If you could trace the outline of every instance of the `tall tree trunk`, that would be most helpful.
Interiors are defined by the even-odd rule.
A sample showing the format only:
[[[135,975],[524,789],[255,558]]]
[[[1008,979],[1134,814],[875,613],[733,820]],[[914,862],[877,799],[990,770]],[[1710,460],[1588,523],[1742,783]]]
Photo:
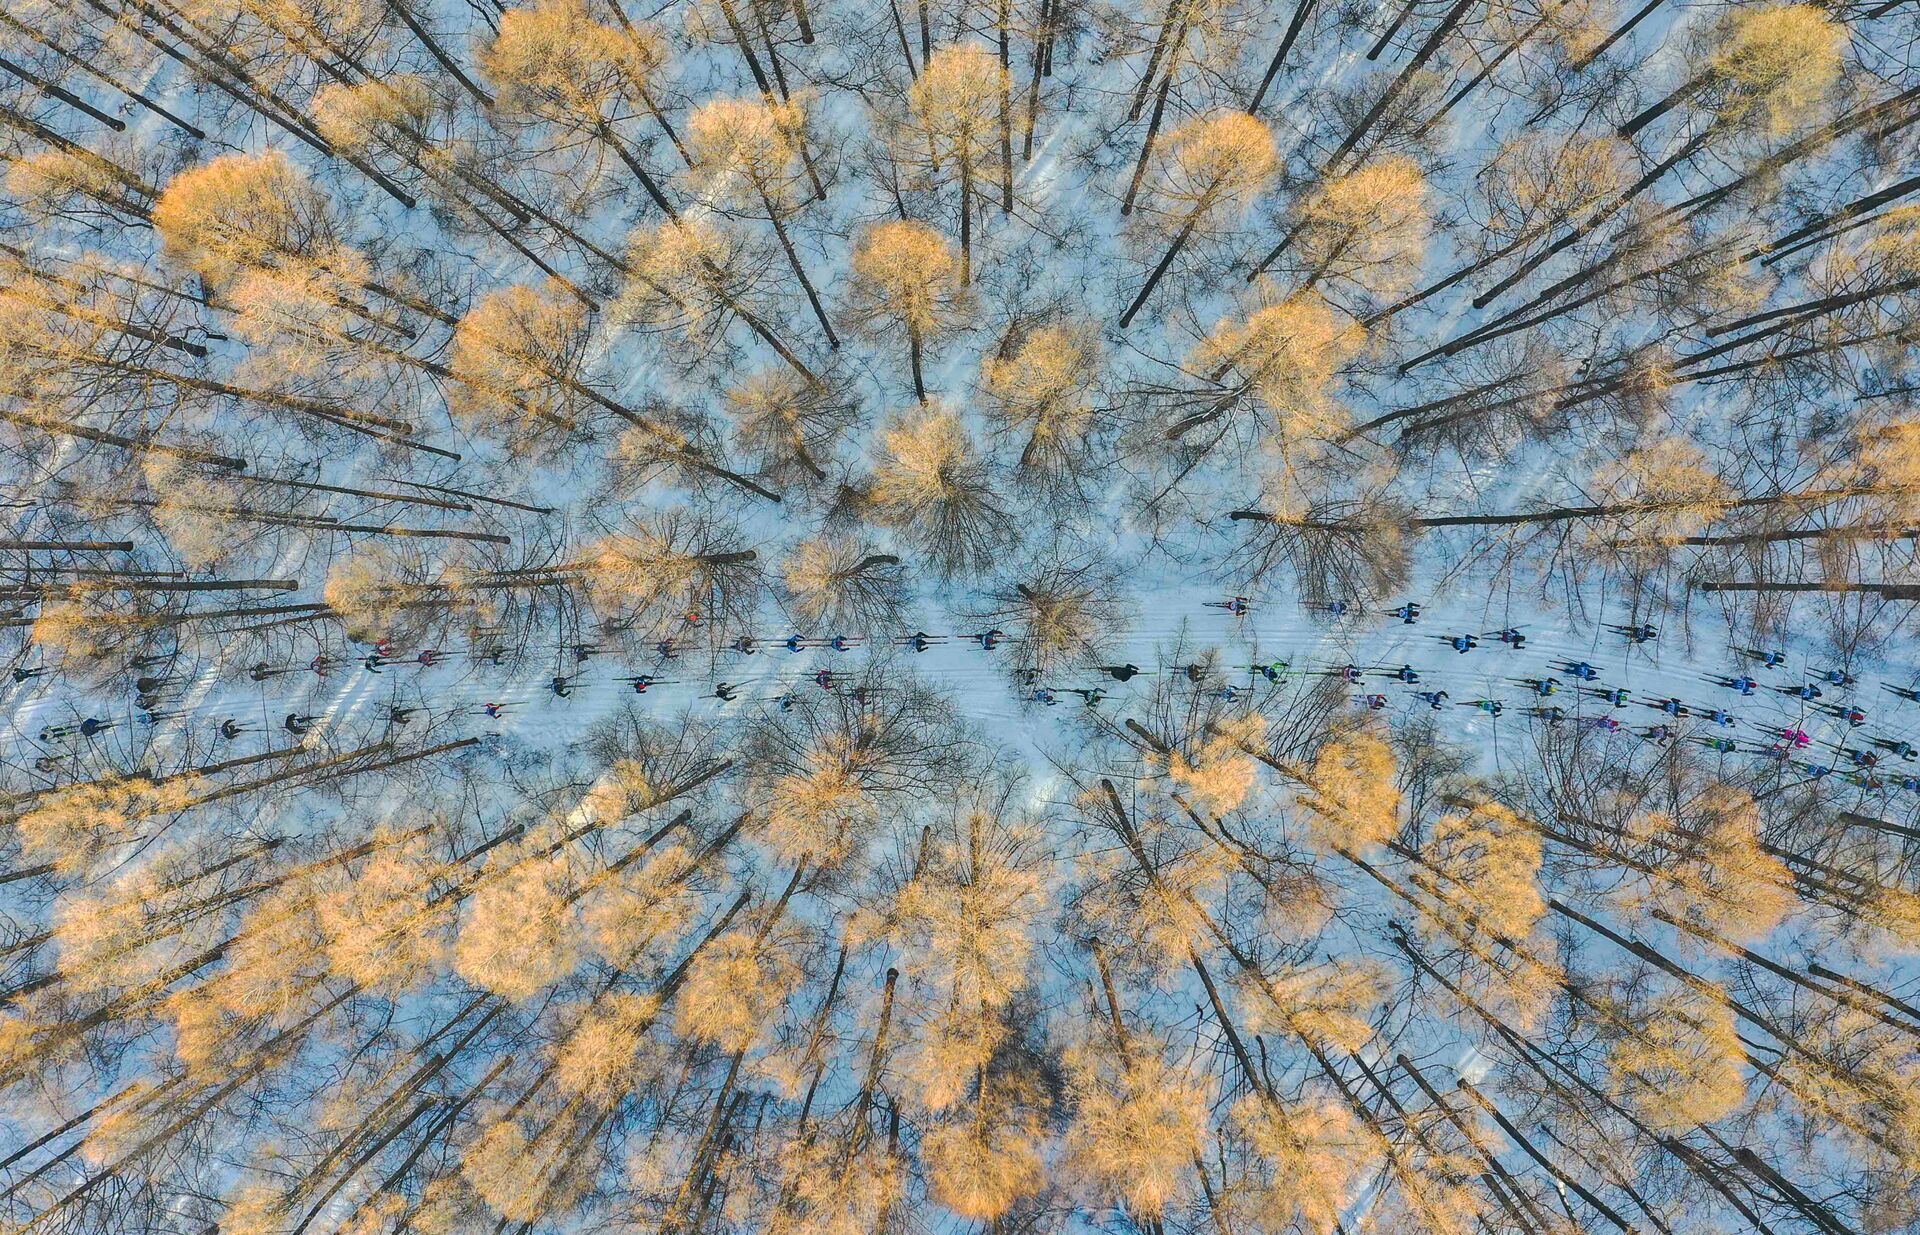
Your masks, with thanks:
[[[1296,0],[1293,15],[1279,45],[1264,74],[1261,83],[1246,108],[1247,114],[1257,117],[1265,98],[1278,75],[1307,18],[1313,7],[1315,0]]]
[[[1178,70],[1188,27],[1183,16],[1170,51],[1166,70],[1161,77],[1155,99],[1155,103],[1137,161],[1121,205],[1121,216],[1125,217],[1131,214],[1162,124],[1171,87]]]
[[[1120,319],[1120,327],[1124,329],[1128,327],[1188,240],[1198,222],[1200,208],[1197,204],[1190,213],[1172,242]]]

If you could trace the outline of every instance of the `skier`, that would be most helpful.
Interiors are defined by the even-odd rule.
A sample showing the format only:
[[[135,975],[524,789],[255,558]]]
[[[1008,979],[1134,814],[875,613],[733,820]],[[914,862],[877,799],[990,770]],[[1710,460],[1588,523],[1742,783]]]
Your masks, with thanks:
[[[1692,739],[1719,753],[1724,754],[1737,753],[1739,744],[1731,739],[1719,736],[1699,737]]]
[[[421,651],[416,657],[417,663],[423,667],[433,667],[443,655],[439,649],[429,648]]]
[[[1876,747],[1896,755],[1905,760],[1912,760],[1920,756],[1920,748],[1916,748],[1911,742],[1904,740],[1882,739],[1872,739]]]
[[[1566,714],[1563,708],[1557,705],[1531,708],[1528,714],[1537,719],[1542,719],[1550,725],[1558,725],[1565,720]]]
[[[1716,708],[1707,713],[1707,718],[1717,725],[1724,727],[1734,727],[1737,723],[1737,719],[1732,715],[1724,710]]]
[[[311,723],[315,718],[314,716],[295,713],[289,713],[285,718],[283,726],[288,732],[297,736],[304,736],[309,730]]]
[[[1607,689],[1594,689],[1587,692],[1606,702],[1613,707],[1625,707],[1630,700],[1631,694],[1628,688],[1622,687]]]
[[[1637,645],[1657,639],[1658,633],[1656,628],[1648,624],[1626,625],[1608,624],[1607,628],[1624,636]]]
[[[1445,705],[1448,699],[1448,694],[1445,690],[1436,692],[1418,692],[1418,697],[1427,702],[1432,710],[1441,710]]]
[[[836,689],[838,679],[831,671],[823,668],[814,675],[813,680],[824,690],[831,691]]]
[[[1465,654],[1479,647],[1477,637],[1470,635],[1451,636],[1442,636],[1438,637],[1447,642],[1458,654]]]
[[[1382,670],[1383,674],[1406,684],[1417,684],[1420,680],[1419,672],[1415,670],[1409,665],[1403,664],[1399,669],[1390,671]]]
[[[1140,672],[1139,667],[1130,663],[1117,666],[1098,666],[1099,671],[1116,681],[1124,683]]]
[[[1252,603],[1250,598],[1243,596],[1234,596],[1225,601],[1206,602],[1207,606],[1220,608],[1234,616],[1239,617],[1243,616],[1250,610]]]
[[[1883,683],[1882,688],[1909,702],[1920,702],[1920,689],[1899,687]]]
[[[1674,735],[1673,727],[1663,724],[1650,727],[1643,731],[1642,735],[1645,739],[1653,741],[1664,747],[1670,743]]]
[[[1464,706],[1471,706],[1483,711],[1496,718],[1502,714],[1504,706],[1499,700],[1481,698],[1469,701]]]
[[[416,709],[393,706],[389,710],[389,723],[403,726],[409,723]]]
[[[1290,668],[1290,663],[1285,661],[1276,661],[1266,666],[1254,666],[1250,671],[1263,677],[1271,683],[1278,683],[1284,680],[1286,675]]]
[[[1522,683],[1528,686],[1533,693],[1540,697],[1547,697],[1552,695],[1560,689],[1560,684],[1556,678],[1548,678],[1546,679],[1521,679]]]
[[[743,635],[734,641],[732,645],[732,650],[745,655],[755,654],[756,650],[754,641],[751,637]]]
[[[1388,695],[1374,693],[1362,696],[1361,701],[1365,703],[1370,711],[1384,710],[1388,703]]]
[[[1067,693],[1071,693],[1080,696],[1083,700],[1083,705],[1090,708],[1095,707],[1103,700],[1105,693],[1103,689],[1098,687],[1090,689],[1069,689]]]
[[[796,653],[806,647],[807,643],[803,637],[796,633],[791,635],[783,641],[783,645],[789,653]]]
[[[1053,707],[1058,701],[1055,692],[1048,688],[1036,688],[1029,694],[1029,700]]]
[[[1759,683],[1744,673],[1732,678],[1717,676],[1710,679],[1716,684],[1736,690],[1745,697],[1752,697]]]
[[[1589,727],[1612,733],[1618,733],[1623,727],[1622,723],[1617,718],[1610,716],[1603,716],[1599,717],[1588,718],[1582,722]]]
[[[632,678],[622,679],[629,683],[636,694],[644,694],[648,688],[656,684],[658,680],[652,675],[642,674]]]
[[[17,684],[22,683],[34,677],[42,675],[48,671],[46,667],[29,669],[16,665],[11,671],[12,680]]]
[[[672,638],[657,641],[655,645],[655,650],[662,660],[671,660],[678,656],[676,644]]]
[[[1836,706],[1829,706],[1825,709],[1835,716],[1845,720],[1851,727],[1858,727],[1865,724],[1868,718],[1867,713],[1862,709],[1856,706],[1849,706],[1844,708]]]
[[[845,652],[858,645],[858,640],[850,640],[847,636],[836,635],[829,642],[828,646],[835,652]]]
[[[503,713],[507,705],[496,702],[489,702],[482,706],[483,713],[493,719],[498,720],[503,718]]]
[[[386,663],[383,657],[376,651],[371,651],[361,658],[362,667],[369,673],[379,673],[382,665]]]
[[[1808,683],[1793,687],[1774,687],[1778,692],[1807,701],[1819,699],[1824,693],[1819,686]]]
[[[978,634],[972,637],[978,640],[982,650],[991,652],[996,647],[998,643],[1006,638],[1005,632],[996,628]]]
[[[235,740],[245,731],[232,717],[222,721],[218,728],[221,737],[228,740]]]
[[[1749,648],[1737,649],[1743,655],[1760,660],[1763,666],[1767,668],[1777,668],[1783,666],[1786,659],[1784,651]]]
[[[1684,717],[1690,714],[1690,710],[1682,701],[1675,697],[1670,697],[1657,702],[1646,701],[1645,705],[1675,717]]]
[[[1174,672],[1184,675],[1189,681],[1197,684],[1205,680],[1208,675],[1208,667],[1204,664],[1196,662],[1177,668]]]
[[[1828,684],[1839,687],[1852,686],[1857,680],[1843,670],[1836,669],[1822,671],[1821,676]]]
[[[736,698],[736,687],[725,682],[721,682],[716,684],[712,695],[723,704],[731,702]]]
[[[570,695],[572,691],[572,686],[566,677],[557,675],[550,681],[550,690],[554,696],[564,698]]]
[[[1240,688],[1232,684],[1228,684],[1211,692],[1213,697],[1231,703],[1239,701]]]
[[[923,631],[917,631],[904,640],[904,645],[911,648],[914,653],[918,654],[923,653],[932,646],[944,641],[944,637],[930,635]]]
[[[1415,624],[1421,615],[1422,606],[1418,603],[1410,602],[1390,611],[1389,615],[1398,617],[1403,624]]]
[[[1582,682],[1592,682],[1599,676],[1596,668],[1587,662],[1583,661],[1566,662],[1566,661],[1556,663],[1553,667],[1561,668]]]
[[[1795,749],[1804,749],[1811,745],[1812,739],[1805,731],[1797,728],[1782,729],[1780,736],[1788,742]]]
[[[1517,626],[1498,631],[1496,636],[1500,642],[1508,645],[1513,650],[1520,650],[1525,644],[1527,638]]]
[[[317,676],[324,679],[327,675],[330,668],[329,659],[324,652],[315,655],[309,662],[308,669]]]

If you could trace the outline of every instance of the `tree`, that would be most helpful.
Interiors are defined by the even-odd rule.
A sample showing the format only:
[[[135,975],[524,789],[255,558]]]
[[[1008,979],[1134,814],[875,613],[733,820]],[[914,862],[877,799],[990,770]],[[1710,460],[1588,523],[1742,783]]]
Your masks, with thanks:
[[[627,529],[598,541],[584,563],[587,593],[606,611],[608,621],[624,629],[693,616],[718,625],[748,617],[759,584],[758,552],[742,546],[735,531],[725,525],[683,510],[663,512],[658,518],[632,522]]]
[[[1242,112],[1220,112],[1188,122],[1168,136],[1160,177],[1151,199],[1155,211],[1173,225],[1172,237],[1159,260],[1119,320],[1120,327],[1127,328],[1196,231],[1221,217],[1246,208],[1279,171],[1279,157],[1268,126]]]
[[[749,373],[727,390],[726,411],[734,423],[736,440],[743,453],[756,460],[759,472],[781,483],[791,474],[805,483],[820,483],[829,479],[827,470],[840,443],[859,423],[858,407],[826,383],[808,381],[789,369],[770,369]]]
[[[503,10],[497,34],[479,55],[480,70],[498,86],[498,104],[505,110],[567,130],[589,132],[621,160],[663,215],[677,216],[659,181],[644,166],[614,125],[619,106],[637,102],[665,127],[665,119],[654,100],[655,81],[667,64],[666,40],[656,29],[624,23],[619,30],[594,20],[583,0],[544,0],[532,7]]]
[[[654,227],[637,229],[629,238],[628,281],[616,309],[624,319],[718,338],[732,319],[744,322],[810,385],[820,379],[746,302],[756,264],[737,233],[707,220],[675,220]]]
[[[1050,553],[995,587],[987,596],[991,607],[974,615],[983,621],[1020,630],[1015,666],[1024,675],[1048,674],[1066,666],[1094,662],[1125,632],[1131,609],[1122,596],[1122,578],[1110,565],[1097,558],[1074,558]]]
[[[925,350],[939,332],[957,317],[963,304],[956,281],[952,252],[946,241],[929,226],[904,219],[877,224],[866,231],[852,254],[852,270],[864,318],[897,329],[906,336],[915,395],[923,404],[928,401],[921,367]]]
[[[768,220],[830,346],[837,349],[840,342],[785,223],[811,193],[804,151],[805,113],[793,102],[778,104],[742,98],[714,100],[701,106],[690,117],[688,143],[697,170],[706,178],[712,192],[722,200],[745,201],[749,210],[756,205]]]
[[[1010,526],[985,460],[980,455],[957,414],[936,402],[895,418],[881,436],[881,457],[872,475],[867,499],[876,521],[899,529],[912,540],[934,569],[947,576],[974,573],[987,568]]]
[[[941,177],[950,166],[959,186],[960,286],[972,283],[972,241],[977,185],[1005,173],[998,136],[1000,117],[1012,84],[1006,69],[987,49],[976,44],[959,44],[937,50],[924,64],[907,94],[913,127],[898,140],[909,149],[920,140],[926,146],[925,164],[930,174]]]
[[[1087,436],[1097,421],[1098,413],[1087,401],[1099,381],[1102,354],[1098,334],[1087,321],[1072,321],[1039,325],[1017,336],[1010,333],[997,355],[982,357],[981,386],[996,413],[1012,431],[1026,435],[1019,457],[1019,466],[1044,476],[1070,477],[1084,457]]]
[[[900,559],[896,555],[873,552],[868,547],[846,539],[821,537],[801,542],[782,560],[781,569],[790,607],[798,621],[817,629],[850,630],[875,635],[897,628],[905,612],[904,573]]]
[[[1370,299],[1395,295],[1412,283],[1424,252],[1428,222],[1426,179],[1417,165],[1407,158],[1390,156],[1320,184],[1305,201],[1291,239],[1306,270],[1301,289],[1321,284],[1350,284]]]

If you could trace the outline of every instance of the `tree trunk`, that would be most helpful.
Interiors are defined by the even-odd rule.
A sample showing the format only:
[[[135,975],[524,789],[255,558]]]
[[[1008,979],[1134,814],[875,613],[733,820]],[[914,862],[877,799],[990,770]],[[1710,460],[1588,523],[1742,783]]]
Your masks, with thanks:
[[[1581,71],[1628,34],[1647,17],[1660,7],[1664,0],[1649,0],[1645,5],[1597,46],[1576,60],[1569,66],[1569,70],[1576,73]]]
[[[1261,106],[1312,9],[1315,0],[1297,0],[1292,17],[1279,45],[1266,70],[1260,85],[1246,108],[1247,114],[1257,117]]]
[[[1647,108],[1620,126],[1617,131],[1619,138],[1630,138],[1665,114],[1705,88],[1712,79],[1710,75],[1702,74],[1679,87],[1659,102]]]
[[[453,59],[421,26],[407,7],[407,0],[388,0],[388,6],[440,66],[454,78],[483,109],[491,110],[494,105],[493,97],[471,80]]]
[[[1154,107],[1136,164],[1119,213],[1124,217],[1131,214],[1162,124],[1172,83],[1177,71],[1186,36],[1187,26],[1183,17],[1169,55],[1165,73],[1161,76]]]
[[[1034,35],[1034,50],[1027,96],[1027,106],[1023,124],[1022,158],[1029,161],[1032,157],[1035,126],[1040,97],[1040,85],[1045,61],[1046,43],[1051,33],[1051,7],[1053,0],[1040,0],[1040,12]]]
[[[1568,0],[1556,0],[1552,7],[1544,8],[1540,15],[1524,32],[1507,42],[1498,53],[1416,130],[1415,137],[1423,136],[1448,115],[1452,110],[1489,77],[1530,38],[1539,31]]]
[[[1198,204],[1190,213],[1172,242],[1120,320],[1120,328],[1126,329],[1149,297],[1189,238],[1198,222],[1200,208]]]
[[[1012,135],[1012,80],[1010,66],[1009,0],[998,0],[997,24],[999,65],[1001,70],[1000,112],[999,116],[1002,183],[1002,215],[1010,215],[1013,208]]]
[[[761,94],[771,100],[773,87],[763,70],[733,6],[732,0],[717,0],[720,10]]]
[[[905,62],[909,71],[910,82],[917,81],[917,70],[904,23],[898,7],[897,0],[888,0],[894,25]]]
[[[1498,1124],[1507,1137],[1545,1170],[1577,1195],[1589,1206],[1622,1231],[1632,1233],[1636,1228],[1610,1206],[1532,1145],[1523,1133],[1488,1099],[1462,1076],[1456,1079],[1457,1090],[1466,1094]]]
[[[1826,580],[1821,581],[1771,582],[1765,581],[1689,582],[1688,586],[1695,591],[1712,592],[1802,593],[1806,592],[1827,593],[1865,592],[1878,595],[1884,599],[1909,601],[1920,600],[1920,584],[1903,584],[1883,582],[1853,582]]]
[[[0,57],[0,69],[28,83],[44,94],[63,103],[116,132],[125,132],[125,122],[98,110],[81,98],[4,57]]]
[[[1350,132],[1324,167],[1325,174],[1331,174],[1358,144],[1365,134],[1378,120],[1438,51],[1444,42],[1474,6],[1476,0],[1458,0],[1413,58],[1375,102],[1360,122]]]
[[[839,350],[840,341],[812,283],[806,274],[779,212],[763,187],[757,187],[773,228],[792,269],[801,285],[816,318],[820,324],[832,350]]]
[[[159,105],[142,93],[129,87],[97,68],[89,61],[52,41],[43,33],[19,21],[9,14],[0,11],[0,23],[46,48],[87,75],[108,85],[140,106],[165,120],[197,140],[205,140],[207,135],[203,130],[186,122]]]
[[[886,972],[882,1007],[874,1041],[854,1109],[853,1117],[841,1159],[841,1172],[845,1172],[861,1151],[868,1132],[868,1118],[886,1049],[899,971],[891,966]]]

